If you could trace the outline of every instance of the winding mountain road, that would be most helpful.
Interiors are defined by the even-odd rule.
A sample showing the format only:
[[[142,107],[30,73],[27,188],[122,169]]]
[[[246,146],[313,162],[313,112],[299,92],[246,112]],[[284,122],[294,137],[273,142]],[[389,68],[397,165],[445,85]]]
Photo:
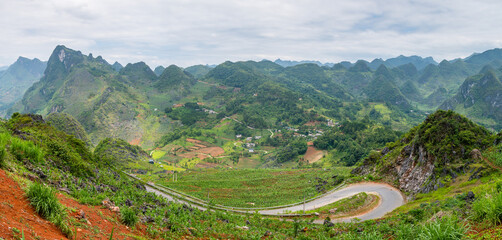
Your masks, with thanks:
[[[314,200],[305,203],[292,206],[280,208],[258,210],[258,213],[267,216],[283,216],[287,213],[305,210],[306,211],[315,209],[362,192],[377,194],[381,200],[379,205],[368,212],[355,216],[338,219],[334,219],[333,222],[348,222],[355,218],[363,221],[366,220],[381,218],[387,213],[404,204],[404,200],[403,196],[399,190],[387,184],[379,183],[359,183],[357,184],[353,184],[341,189],[330,192]],[[159,190],[147,185],[147,191],[156,193],[172,201],[181,196],[175,192],[168,193]],[[189,201],[179,200],[175,200],[187,204],[202,210],[206,210],[206,206],[203,204],[194,204],[190,202],[192,199],[188,199]],[[223,210],[244,213],[255,211],[252,211],[229,207],[219,208]],[[317,220],[316,223],[322,223],[322,220]]]

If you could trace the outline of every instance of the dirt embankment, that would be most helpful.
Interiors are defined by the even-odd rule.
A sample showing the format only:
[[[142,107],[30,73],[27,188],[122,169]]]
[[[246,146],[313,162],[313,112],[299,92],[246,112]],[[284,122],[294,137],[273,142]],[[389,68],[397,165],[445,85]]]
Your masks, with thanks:
[[[20,239],[23,232],[26,239],[67,239],[61,231],[55,225],[39,216],[34,210],[26,196],[24,190],[20,187],[18,183],[8,176],[4,170],[0,169],[0,238],[7,239]],[[113,239],[137,239],[133,236],[146,236],[146,229],[144,225],[138,223],[134,230],[120,223],[119,217],[119,213],[111,211],[101,206],[90,206],[81,204],[69,197],[59,193],[57,196],[59,200],[67,209],[70,222],[70,229],[76,233],[77,239],[109,239],[113,228]],[[81,218],[83,214],[86,218]],[[76,239],[73,235],[71,239]]]
[[[14,180],[7,176],[6,172],[0,169],[0,237],[7,239],[16,239],[17,237],[21,238],[21,233],[24,233],[25,239],[67,239],[55,225],[42,218],[35,212],[21,187]]]

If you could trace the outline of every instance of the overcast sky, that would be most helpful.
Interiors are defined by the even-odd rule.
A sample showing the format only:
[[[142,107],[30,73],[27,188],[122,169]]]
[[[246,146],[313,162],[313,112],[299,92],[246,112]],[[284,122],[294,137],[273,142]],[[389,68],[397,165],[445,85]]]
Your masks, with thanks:
[[[435,0],[420,1],[406,0],[348,0],[344,1],[326,0],[180,0],[176,1],[158,0],[0,0],[0,66],[12,64],[19,56],[47,60],[55,46],[61,44],[86,54],[101,55],[111,63],[118,61],[122,63],[144,61],[151,66],[176,64],[184,67],[196,64],[216,64],[225,61],[274,59],[297,60],[318,60],[324,62],[354,61],[358,59],[372,60],[377,57],[386,58],[407,55],[433,56],[436,61],[468,56],[472,53],[502,47],[502,0],[487,1]]]

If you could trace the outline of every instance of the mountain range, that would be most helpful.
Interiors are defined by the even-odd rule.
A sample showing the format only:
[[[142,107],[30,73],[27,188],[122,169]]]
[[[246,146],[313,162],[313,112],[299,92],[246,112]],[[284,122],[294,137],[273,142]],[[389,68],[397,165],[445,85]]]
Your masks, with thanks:
[[[17,112],[34,113],[45,115],[61,112],[71,115],[82,124],[94,144],[107,137],[122,138],[129,142],[151,147],[162,136],[181,124],[178,120],[166,115],[165,109],[191,102],[196,102],[224,116],[234,116],[247,123],[262,128],[283,125],[299,126],[315,119],[332,119],[340,121],[362,118],[373,110],[393,115],[392,119],[384,116],[374,119],[377,123],[389,125],[398,130],[405,130],[424,119],[427,112],[437,109],[454,109],[490,128],[500,129],[499,89],[502,63],[502,50],[494,49],[465,58],[437,63],[430,57],[424,58],[416,56],[407,57],[401,56],[385,60],[376,59],[371,62],[361,60],[354,63],[321,64],[317,62],[267,61],[225,62],[214,67],[199,65],[183,68],[173,65],[167,67],[159,66],[154,71],[142,61],[124,66],[117,62],[112,65],[100,56],[86,55],[63,46],[56,46],[47,63],[22,58],[3,72],[0,79],[12,88],[14,76],[25,79],[14,84],[18,92],[10,102],[2,101],[4,109],[9,108],[7,115]],[[2,96],[12,96],[12,91],[2,90]],[[19,100],[23,89],[27,89],[21,100],[14,104],[14,100]],[[199,118],[185,122],[204,121]]]

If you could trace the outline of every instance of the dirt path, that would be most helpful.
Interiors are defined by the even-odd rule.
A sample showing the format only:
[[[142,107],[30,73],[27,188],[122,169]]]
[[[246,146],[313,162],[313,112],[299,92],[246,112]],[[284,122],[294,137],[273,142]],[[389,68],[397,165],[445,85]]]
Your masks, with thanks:
[[[497,169],[502,172],[502,167],[499,167],[494,164],[487,159],[488,158],[483,157],[484,162],[486,163],[491,167],[495,169]]]
[[[320,160],[324,155],[324,151],[319,150],[317,149],[313,146],[309,146],[306,153],[305,152],[304,159],[310,163],[314,163]]]

